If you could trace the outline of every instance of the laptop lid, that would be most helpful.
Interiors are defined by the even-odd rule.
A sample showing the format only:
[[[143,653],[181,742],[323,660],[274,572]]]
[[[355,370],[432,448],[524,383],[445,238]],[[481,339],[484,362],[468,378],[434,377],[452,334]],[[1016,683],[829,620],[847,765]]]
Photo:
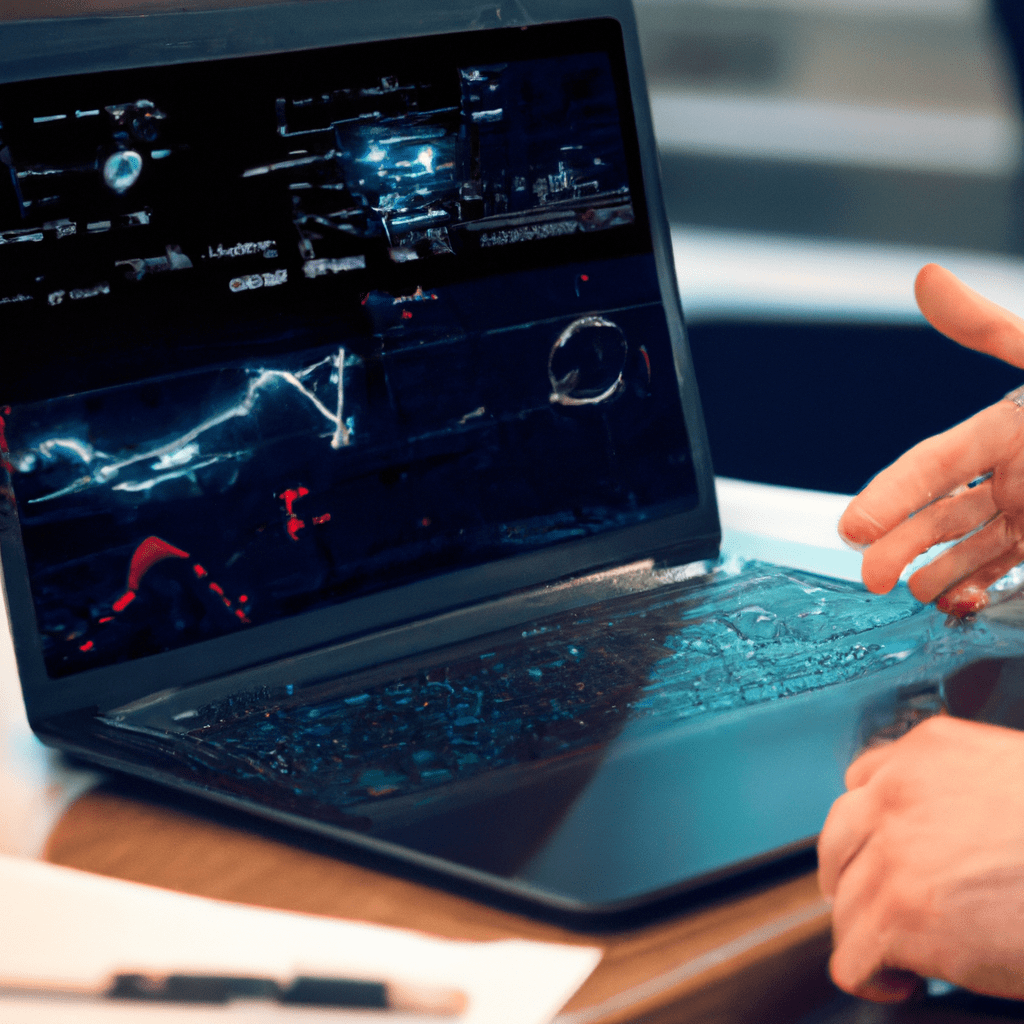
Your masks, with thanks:
[[[0,38],[0,250],[3,334],[14,341],[1,393],[7,487],[0,551],[26,704],[34,724],[83,708],[120,706],[166,689],[286,661],[297,679],[376,664],[523,620],[538,610],[530,588],[642,557],[685,562],[717,551],[718,531],[707,448],[680,318],[631,6],[624,1],[430,4],[327,1],[175,13],[11,22]]]

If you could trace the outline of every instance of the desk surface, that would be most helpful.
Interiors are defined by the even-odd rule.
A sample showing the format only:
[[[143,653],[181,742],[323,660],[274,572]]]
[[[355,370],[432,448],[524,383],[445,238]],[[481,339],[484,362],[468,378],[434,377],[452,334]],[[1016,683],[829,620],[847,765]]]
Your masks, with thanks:
[[[219,811],[169,805],[151,794],[138,795],[108,784],[76,801],[52,833],[46,857],[55,863],[214,898],[418,929],[456,939],[483,940],[512,937],[602,946],[605,958],[556,1020],[556,1024],[806,1024],[990,1024],[1001,1019],[1020,1020],[1020,1004],[992,1005],[992,1001],[932,1000],[898,1006],[879,1006],[837,996],[826,975],[830,950],[829,917],[812,872],[712,901],[653,923],[619,931],[580,933],[497,909],[443,891],[363,867],[264,834],[242,821],[225,821]]]
[[[559,1017],[562,1024],[606,1024],[637,1020],[682,1024],[714,1021],[793,1022],[835,994],[826,976],[830,948],[829,917],[812,872],[709,901],[676,916],[621,931],[583,933],[528,918],[402,878],[375,871],[263,834],[261,829],[199,809],[168,806],[152,795],[130,794],[112,785],[91,792],[73,804],[52,834],[45,855],[52,862],[204,896],[417,929],[452,938],[482,940],[511,937],[602,946],[605,958]]]

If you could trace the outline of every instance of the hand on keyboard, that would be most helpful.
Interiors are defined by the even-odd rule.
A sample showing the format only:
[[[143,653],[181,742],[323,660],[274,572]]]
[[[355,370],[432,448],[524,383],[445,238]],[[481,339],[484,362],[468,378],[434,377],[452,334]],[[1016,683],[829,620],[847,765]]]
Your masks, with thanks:
[[[834,952],[831,959],[832,978],[844,991],[880,1002],[898,1002],[916,993],[925,977],[940,978],[977,992],[1019,1000],[1024,998],[1024,933],[1021,928],[1024,899],[1024,738],[1018,731],[936,714],[894,742],[868,751],[855,761],[845,776],[849,791],[835,802],[818,842],[819,880],[822,894],[833,901]]]

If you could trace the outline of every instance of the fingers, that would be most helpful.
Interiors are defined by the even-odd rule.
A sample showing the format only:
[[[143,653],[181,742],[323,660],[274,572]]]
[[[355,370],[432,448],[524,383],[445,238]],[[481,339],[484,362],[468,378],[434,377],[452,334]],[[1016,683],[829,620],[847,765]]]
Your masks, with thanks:
[[[998,402],[949,430],[920,442],[879,474],[850,504],[840,519],[839,530],[843,537],[857,544],[872,544],[913,514],[972,480],[984,475],[1019,451],[1024,440],[1024,418],[1011,402]]]
[[[951,587],[936,600],[936,605],[941,612],[954,614],[960,617],[976,613],[989,605],[990,599],[987,589],[1017,565],[1024,559],[1017,545],[972,574],[966,579]]]
[[[849,942],[838,948],[830,960],[830,973],[837,987],[856,997],[879,1003],[905,1002],[923,990],[925,983],[920,976],[908,970],[889,968],[874,965],[874,958],[864,958],[862,951]],[[874,969],[870,974],[863,967],[865,962],[870,963]]]
[[[819,845],[819,885],[834,900],[832,909],[834,950],[830,963],[831,976],[839,988],[858,997],[886,1003],[903,1001],[916,994],[923,982],[911,968],[921,964],[919,955],[928,951],[922,943],[907,945],[908,934],[893,898],[902,877],[886,836],[874,786],[862,786],[847,793],[834,804],[835,819],[831,813]],[[868,778],[889,758],[892,745],[863,754],[851,767],[861,766],[852,776]]]
[[[896,584],[903,569],[918,556],[937,544],[959,539],[993,518],[997,513],[990,480],[972,488],[966,489],[935,502],[897,525],[869,547],[863,559],[862,574],[866,588],[875,593],[887,593]],[[952,578],[935,593],[940,593],[960,577]]]
[[[874,808],[863,789],[854,789],[840,796],[833,805],[818,840],[818,878],[820,891],[825,898],[834,899],[840,877],[860,851],[870,835],[875,813]]]
[[[990,604],[991,599],[986,589],[991,583],[978,584],[973,577],[954,586],[936,600],[936,606],[941,612],[952,614],[961,619],[980,612]],[[1009,565],[1007,569],[994,576],[991,581],[992,583],[1013,566]]]
[[[989,569],[981,578],[989,577],[995,568],[1006,564],[1006,572],[1024,559],[1024,545],[1012,529],[1005,516],[998,516],[982,529],[948,549],[933,561],[916,572],[908,582],[911,591],[918,600],[928,603],[956,585],[969,583],[975,588],[979,587],[980,579],[974,579],[983,569]],[[998,575],[988,581],[994,583]]]
[[[864,786],[891,757],[893,748],[889,744],[866,751],[858,756],[846,771],[845,781],[848,791],[834,802],[818,840],[819,884],[822,894],[827,897],[834,897],[839,878],[851,861],[855,858],[870,835],[878,811]]]
[[[921,442],[876,477],[852,503],[840,521],[840,534],[855,545],[872,544],[908,516],[955,488],[991,470],[1015,446],[1019,450],[1022,437],[1021,425],[1009,419],[1016,408],[1002,401],[944,433]],[[937,329],[959,343],[1024,369],[1024,321],[966,286],[949,271],[930,263],[919,274],[914,288],[923,313]]]
[[[940,977],[996,994],[1020,992],[1021,807],[1024,802],[1021,735],[1005,728],[934,716],[888,746],[870,751],[852,764],[846,780],[853,788],[836,802],[821,836],[819,873],[823,891],[832,896],[834,948],[831,966],[832,978],[842,990],[877,1001],[894,1002],[913,996],[921,977]]]
[[[830,973],[837,986],[850,994],[878,1002],[894,1002],[906,1000],[918,990],[922,982],[917,974],[892,965],[901,963],[898,949],[891,947],[899,941],[896,931],[886,925],[885,914],[887,888],[886,859],[881,857],[878,838],[869,826],[869,832],[852,858],[848,861],[834,896],[833,915],[834,950],[830,963]],[[868,826],[877,824],[873,810]],[[862,806],[865,811],[869,806],[865,800]]]
[[[920,310],[934,327],[948,337],[966,347],[991,355],[1015,366],[1024,368],[1024,321],[967,286],[948,270],[935,264],[929,264],[920,271],[915,283],[915,293]]]

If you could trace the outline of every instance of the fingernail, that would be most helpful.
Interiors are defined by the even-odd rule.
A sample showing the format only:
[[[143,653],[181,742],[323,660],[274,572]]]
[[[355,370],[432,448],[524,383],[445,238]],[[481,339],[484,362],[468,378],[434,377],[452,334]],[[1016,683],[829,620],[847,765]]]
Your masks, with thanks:
[[[837,532],[839,537],[844,544],[851,549],[858,552],[863,552],[870,546],[866,543],[859,543],[854,541],[849,537],[840,529],[837,528]]]
[[[912,972],[896,969],[882,969],[874,974],[869,980],[868,985],[873,989],[876,996],[882,996],[888,1001],[904,1001],[919,993],[924,985],[923,979]]]
[[[951,598],[945,595],[940,596],[935,602],[936,606],[941,612],[963,618],[969,615],[975,614],[987,606],[990,600],[987,591],[976,587],[970,587]]]
[[[962,616],[970,614],[975,614],[983,609],[991,602],[987,591],[978,589],[972,592],[964,597],[963,602],[958,602],[954,609],[955,613]]]

